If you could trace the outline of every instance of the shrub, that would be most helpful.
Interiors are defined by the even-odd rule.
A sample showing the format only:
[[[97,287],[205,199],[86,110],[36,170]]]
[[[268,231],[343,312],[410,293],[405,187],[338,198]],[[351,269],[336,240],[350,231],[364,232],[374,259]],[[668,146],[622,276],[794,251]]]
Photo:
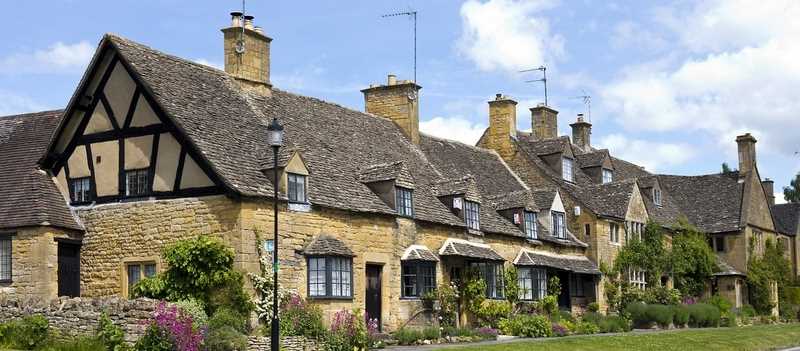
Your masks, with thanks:
[[[174,344],[175,350],[182,351],[198,351],[203,342],[203,335],[201,331],[194,328],[194,324],[191,315],[184,312],[173,305],[168,305],[162,302],[156,308],[153,314],[153,320],[150,324],[165,333]]]
[[[174,343],[168,332],[152,322],[147,328],[143,336],[138,339],[134,347],[135,351],[171,351],[176,350]]]
[[[652,320],[648,314],[648,307],[645,303],[638,302],[627,304],[624,312],[631,320],[635,326],[640,327],[647,327],[651,324]]]
[[[686,296],[700,296],[704,292],[707,283],[713,273],[717,267],[716,262],[716,255],[707,243],[706,236],[695,228],[688,224],[685,220],[681,220],[675,234],[673,236],[672,247],[670,261],[672,264],[672,272],[674,279],[675,287]]]
[[[551,276],[548,281],[547,286],[547,291],[548,295],[554,296],[558,296],[561,294],[562,288],[560,280],[561,279],[557,276]]]
[[[33,315],[24,317],[20,319],[0,324],[0,345],[6,346],[13,349],[33,350],[46,344],[49,334],[49,323],[42,315]]]
[[[499,335],[499,331],[497,329],[485,327],[483,327],[474,330],[474,334],[479,337],[483,339],[496,339],[497,335]]]
[[[551,323],[552,335],[557,337],[561,337],[569,335],[569,329],[565,326],[559,323]]]
[[[439,328],[433,327],[427,327],[422,330],[422,336],[424,340],[438,340],[440,336],[440,332]]]
[[[674,315],[673,321],[676,327],[685,327],[689,321],[689,311],[686,305],[676,305],[672,306]]]
[[[503,320],[499,323],[501,330],[504,334],[510,335],[530,337],[547,337],[552,336],[553,332],[551,322],[546,317],[538,315],[519,315]]]
[[[756,316],[756,311],[755,309],[752,305],[746,304],[739,309],[739,315],[744,318],[752,318]]]
[[[124,333],[122,329],[114,324],[105,312],[103,312],[99,320],[96,333],[97,339],[104,347],[105,350],[110,351],[118,351],[127,350],[127,344],[125,344]]]
[[[674,314],[674,310],[670,306],[664,305],[655,305],[647,305],[647,315],[649,319],[657,324],[662,328],[667,329],[672,323]]]
[[[594,323],[586,321],[582,321],[575,324],[574,331],[575,334],[583,335],[586,334],[594,334],[599,333],[600,329],[598,325]]]
[[[587,305],[587,311],[596,313],[599,312],[599,304],[596,302],[592,302]]]
[[[703,302],[715,306],[720,312],[723,315],[729,314],[733,306],[731,302],[724,298],[719,295],[714,295]]]
[[[437,298],[439,302],[439,310],[437,311],[440,325],[447,327],[448,326],[454,327],[457,319],[457,307],[458,299],[457,288],[451,284],[442,283],[436,290]]]
[[[100,351],[107,350],[105,345],[97,338],[85,336],[75,338],[64,341],[52,342],[48,345],[39,348],[39,350],[56,351]]]
[[[224,327],[230,327],[239,332],[245,334],[249,332],[248,319],[234,310],[226,308],[222,308],[217,310],[209,319],[208,328],[212,330],[217,329],[221,329]]]
[[[689,325],[695,327],[715,327],[719,325],[720,319],[720,313],[718,308],[712,305],[701,303],[690,305],[688,305],[689,317]]]
[[[400,345],[414,345],[419,341],[423,339],[423,334],[420,330],[407,328],[401,328],[394,332],[393,336],[397,340]]]
[[[644,302],[651,304],[676,305],[680,303],[681,297],[680,291],[674,289],[670,289],[666,287],[653,287],[646,290],[643,297]]]
[[[206,351],[243,351],[247,350],[248,342],[247,336],[238,331],[232,327],[228,326],[220,327],[213,329],[209,329],[207,337],[204,346]]]
[[[309,303],[300,296],[296,294],[291,294],[283,298],[281,303],[280,316],[281,331],[282,335],[293,336],[319,337],[325,333],[326,329],[323,323],[323,314],[320,307]]]
[[[626,332],[631,330],[631,322],[627,319],[621,316],[607,316],[599,321],[598,325],[600,332],[605,333],[613,333]]]
[[[330,326],[330,332],[328,335],[328,347],[335,350],[345,350],[349,351],[355,348],[360,349],[367,347],[368,339],[364,318],[358,310],[350,311],[342,310],[337,312],[334,316]]]
[[[561,322],[567,321],[570,322],[575,322],[575,318],[570,312],[564,311],[558,311],[551,316],[552,321]]]
[[[208,323],[208,316],[205,311],[205,309],[201,302],[195,299],[191,299],[187,300],[183,300],[172,303],[185,313],[191,316],[194,324],[194,327],[198,329],[207,325]]]
[[[538,309],[543,313],[550,315],[555,315],[558,311],[558,303],[557,296],[553,295],[548,295],[543,298],[539,301],[537,303],[539,307]]]
[[[498,322],[502,319],[506,318],[511,314],[512,306],[510,302],[503,300],[485,300],[476,314],[479,320],[480,325],[496,328],[498,327]]]

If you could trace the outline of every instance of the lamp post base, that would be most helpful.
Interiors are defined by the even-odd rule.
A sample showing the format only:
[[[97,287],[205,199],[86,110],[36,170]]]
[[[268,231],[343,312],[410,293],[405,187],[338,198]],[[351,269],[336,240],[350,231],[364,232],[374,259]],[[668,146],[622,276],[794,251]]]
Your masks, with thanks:
[[[271,323],[271,338],[270,342],[271,348],[272,351],[278,351],[280,348],[279,322],[277,318],[273,318],[272,322]]]

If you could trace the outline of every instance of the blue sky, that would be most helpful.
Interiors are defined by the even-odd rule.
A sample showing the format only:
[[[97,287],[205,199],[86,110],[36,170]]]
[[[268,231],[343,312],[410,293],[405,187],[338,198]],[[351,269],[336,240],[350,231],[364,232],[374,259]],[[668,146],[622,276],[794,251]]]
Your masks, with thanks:
[[[517,71],[545,64],[548,68],[550,105],[559,110],[559,130],[566,135],[577,113],[586,112],[582,100],[573,97],[587,93],[592,96],[593,146],[610,148],[614,155],[646,165],[649,170],[663,173],[694,174],[718,172],[722,161],[737,167],[735,135],[750,131],[756,136],[760,174],[774,179],[779,191],[800,168],[799,103],[796,92],[800,82],[800,3],[792,0],[753,1],[749,0],[628,2],[535,0],[401,1],[276,1],[248,0],[247,10],[272,38],[272,81],[276,87],[334,102],[356,109],[364,109],[360,89],[385,80],[387,72],[397,74],[400,79],[412,79],[412,22],[405,18],[380,18],[381,14],[414,9],[418,10],[418,79],[421,90],[421,129],[431,134],[473,143],[487,125],[487,101],[497,93],[509,94],[519,102],[519,129],[530,129],[530,108],[543,100],[541,84],[524,83],[539,76]],[[216,66],[222,66],[222,41],[219,29],[229,24],[228,12],[241,8],[241,1],[79,1],[53,0],[45,2],[11,2],[0,5],[0,30],[6,34],[0,44],[0,115],[64,107],[103,33],[110,31],[175,55]]]

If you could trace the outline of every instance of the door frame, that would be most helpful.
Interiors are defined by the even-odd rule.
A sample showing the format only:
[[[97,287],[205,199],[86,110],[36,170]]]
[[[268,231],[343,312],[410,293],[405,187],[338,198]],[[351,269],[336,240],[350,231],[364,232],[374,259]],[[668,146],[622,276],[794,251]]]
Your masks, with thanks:
[[[378,318],[378,330],[382,332],[382,327],[383,321],[382,317],[383,303],[383,272],[384,264],[369,262],[365,264],[365,290],[364,310],[366,314],[368,311],[368,304],[370,299],[369,294],[369,274],[370,268],[377,270],[377,291],[378,295],[377,304],[378,316],[370,315],[367,317],[371,318]]]
[[[82,242],[78,240],[60,238],[56,238],[55,240],[57,244],[56,253],[57,258],[56,271],[56,281],[57,295],[62,296],[67,296],[62,294],[62,274],[60,270],[61,262],[61,257],[60,253],[62,247],[72,247],[76,249],[77,267],[77,287],[77,291],[75,297],[81,297],[81,288],[80,284],[81,278],[81,254]]]

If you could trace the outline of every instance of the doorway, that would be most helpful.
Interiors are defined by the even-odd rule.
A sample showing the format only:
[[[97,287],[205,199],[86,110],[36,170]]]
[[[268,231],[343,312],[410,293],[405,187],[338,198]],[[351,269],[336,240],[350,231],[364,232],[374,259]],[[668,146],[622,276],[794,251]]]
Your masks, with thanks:
[[[58,296],[80,297],[80,245],[75,243],[62,242],[58,242]]]
[[[382,327],[381,311],[382,305],[381,306],[382,295],[381,289],[382,283],[381,281],[382,265],[374,265],[368,264],[366,267],[366,284],[365,311],[369,319],[377,319],[379,331]]]

